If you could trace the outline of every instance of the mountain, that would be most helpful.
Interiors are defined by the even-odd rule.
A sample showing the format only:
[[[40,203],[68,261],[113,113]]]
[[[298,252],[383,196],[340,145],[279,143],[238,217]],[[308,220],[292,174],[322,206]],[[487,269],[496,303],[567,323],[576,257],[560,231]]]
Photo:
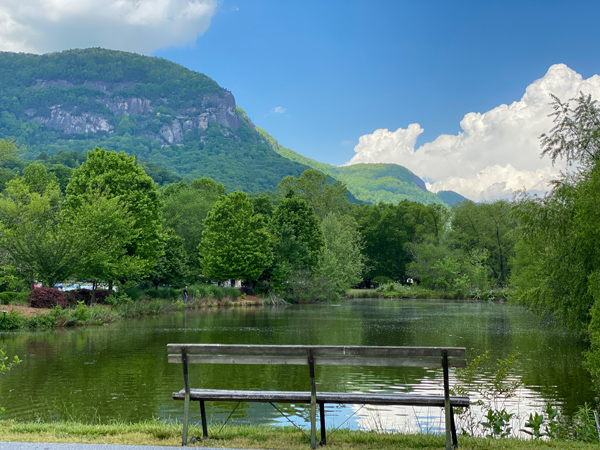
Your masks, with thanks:
[[[97,146],[134,155],[159,183],[168,183],[181,177],[194,178],[206,176],[224,184],[229,191],[242,190],[251,193],[274,189],[283,177],[290,175],[297,177],[309,167],[327,174],[329,181],[340,180],[348,186],[350,201],[357,199],[370,203],[385,202],[395,203],[405,198],[424,203],[443,202],[442,198],[426,190],[424,182],[404,167],[391,164],[365,164],[337,167],[311,160],[281,146],[263,130],[256,127],[241,108],[237,106],[233,94],[205,75],[166,60],[124,52],[94,48],[38,55],[0,52],[0,138],[12,137],[27,149],[23,156],[29,159],[56,159],[56,155],[64,155],[74,165],[72,152],[84,153]]]
[[[237,107],[233,95],[208,77],[168,61],[125,52],[96,49],[85,49],[38,55],[0,52],[0,137],[13,137],[28,149],[24,156],[33,159],[43,153],[51,157],[59,152],[86,151],[98,146],[111,150],[124,151],[150,163],[157,164],[181,177],[198,177],[207,176],[224,183],[228,190],[240,189],[250,193],[274,189],[285,175],[298,176],[309,167],[280,156],[261,137],[246,114]]]
[[[311,167],[345,183],[348,189],[358,200],[373,204],[381,202],[390,203],[397,203],[406,199],[426,204],[435,203],[444,203],[450,205],[466,200],[466,198],[452,191],[446,191],[436,194],[428,191],[424,182],[417,176],[409,170],[402,166],[394,164],[357,164],[346,166],[335,166],[313,160],[282,146],[264,130],[257,127],[255,128],[277,153],[289,159]]]

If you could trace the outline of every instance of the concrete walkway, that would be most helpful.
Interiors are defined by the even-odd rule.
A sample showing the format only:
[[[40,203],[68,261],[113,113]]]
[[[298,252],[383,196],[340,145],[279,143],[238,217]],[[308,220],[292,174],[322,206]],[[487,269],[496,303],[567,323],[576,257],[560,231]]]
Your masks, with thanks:
[[[142,446],[120,445],[86,444],[72,444],[50,443],[30,443],[8,442],[0,442],[0,450],[176,450],[174,449],[181,450],[183,446]],[[186,448],[202,448],[202,450],[225,450],[223,449],[215,449],[203,447],[196,447],[192,445]],[[227,449],[230,450],[243,450],[241,449]]]

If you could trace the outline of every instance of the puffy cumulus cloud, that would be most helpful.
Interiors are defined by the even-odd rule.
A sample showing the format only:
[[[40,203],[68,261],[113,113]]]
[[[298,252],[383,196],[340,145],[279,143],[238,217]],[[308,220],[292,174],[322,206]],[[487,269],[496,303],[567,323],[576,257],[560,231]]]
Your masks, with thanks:
[[[217,6],[217,0],[17,0],[3,0],[0,4],[0,50],[23,52],[42,53],[73,48],[102,47],[136,52],[147,54],[157,49],[175,45],[180,45],[193,41],[208,28]]]
[[[402,164],[424,179],[429,180],[428,186],[432,191],[453,190],[471,199],[479,201],[511,196],[514,191],[523,189],[539,192],[548,191],[548,182],[557,176],[563,167],[559,162],[554,168],[549,158],[540,159],[541,150],[538,136],[549,131],[553,125],[549,115],[552,111],[550,93],[564,101],[577,96],[582,92],[600,100],[600,78],[597,74],[586,80],[564,64],[557,64],[550,67],[545,76],[529,85],[521,99],[509,105],[501,105],[487,112],[466,114],[460,124],[462,131],[455,135],[443,135],[415,149],[416,138],[424,131],[419,124],[410,124],[408,128],[391,131],[384,129],[377,130],[372,134],[360,137],[355,150],[356,154],[348,164],[381,162]]]

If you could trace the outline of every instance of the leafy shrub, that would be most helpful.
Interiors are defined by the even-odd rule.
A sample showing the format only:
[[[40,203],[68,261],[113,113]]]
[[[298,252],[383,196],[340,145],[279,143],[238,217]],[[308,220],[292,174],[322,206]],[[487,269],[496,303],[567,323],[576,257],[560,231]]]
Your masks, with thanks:
[[[39,314],[32,317],[25,318],[24,322],[26,327],[32,329],[44,329],[53,328],[56,326],[55,317],[50,314]]]
[[[52,308],[56,306],[67,307],[69,303],[67,295],[63,291],[48,287],[41,287],[32,290],[29,294],[28,300],[32,308]]]
[[[66,293],[70,305],[77,305],[79,302],[83,302],[85,305],[90,306],[96,304],[108,304],[107,298],[113,293],[109,290],[95,289],[97,290],[83,289],[77,289]]]
[[[387,283],[391,283],[393,280],[386,276],[378,276],[372,279],[374,287],[377,287]]]
[[[227,287],[229,288],[223,288],[223,290],[225,297],[228,297],[232,299],[236,299],[240,297],[241,294],[239,289],[231,287]]]
[[[7,305],[13,302],[18,296],[18,294],[14,292],[0,292],[0,303],[4,305]]]
[[[124,292],[118,293],[119,292],[114,292],[106,298],[106,302],[114,306],[117,305],[131,303],[133,302],[133,299],[125,293]]]
[[[339,298],[334,285],[328,277],[324,276],[314,276],[307,270],[298,270],[291,274],[286,285],[285,300],[294,303],[306,303],[322,301],[333,301]]]
[[[168,299],[168,300],[177,299],[181,297],[182,295],[181,291],[174,288],[166,287],[155,288],[147,289],[145,292],[146,295],[151,298]]]
[[[24,316],[20,313],[16,311],[12,311],[6,315],[3,311],[2,317],[0,319],[0,330],[16,330],[24,328],[25,324],[25,320]]]
[[[130,299],[134,301],[138,300],[143,296],[144,292],[141,288],[136,285],[137,286],[127,286],[122,289],[119,290],[120,294],[121,292],[127,295]]]

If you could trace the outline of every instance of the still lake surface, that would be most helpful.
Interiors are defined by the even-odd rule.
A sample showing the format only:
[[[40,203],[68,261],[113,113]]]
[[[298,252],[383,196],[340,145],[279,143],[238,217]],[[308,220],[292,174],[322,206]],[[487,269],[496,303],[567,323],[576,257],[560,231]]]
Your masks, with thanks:
[[[92,423],[107,423],[114,419],[130,422],[152,419],[181,421],[183,402],[172,400],[171,393],[183,387],[181,364],[167,364],[166,344],[181,342],[259,344],[410,346],[466,346],[468,361],[490,349],[495,360],[519,352],[514,375],[525,384],[506,406],[524,421],[531,411],[542,411],[548,401],[568,415],[593,397],[589,377],[582,365],[582,346],[572,334],[544,323],[521,307],[504,304],[459,301],[358,299],[332,304],[292,305],[281,307],[232,308],[189,312],[130,320],[104,326],[33,333],[0,333],[0,344],[10,358],[16,353],[24,362],[0,379],[0,405],[7,409],[2,418],[22,420],[74,420]],[[317,390],[363,392],[442,392],[441,369],[327,367],[317,369]],[[191,365],[190,370],[191,387],[275,390],[309,390],[308,369],[304,367]],[[444,426],[440,408],[426,409],[394,407],[369,408],[347,405],[327,408],[327,427],[343,425],[351,428],[438,431]],[[288,423],[268,404],[245,403],[238,406],[231,420],[237,423]],[[235,405],[230,403],[207,403],[209,421],[216,423],[225,419]],[[305,405],[280,405],[293,422],[305,425],[308,411]],[[192,420],[199,419],[199,409],[195,401],[192,405]]]

